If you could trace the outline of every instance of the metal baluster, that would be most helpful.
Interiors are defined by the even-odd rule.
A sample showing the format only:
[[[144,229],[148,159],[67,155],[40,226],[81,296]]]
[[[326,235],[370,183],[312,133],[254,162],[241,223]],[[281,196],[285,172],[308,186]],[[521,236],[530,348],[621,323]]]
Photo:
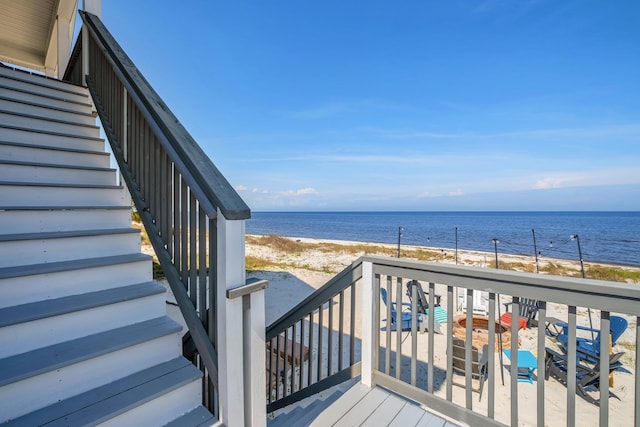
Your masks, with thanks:
[[[350,366],[353,366],[355,362],[355,314],[356,308],[355,310],[356,298],[356,290],[355,283],[351,285],[351,301],[350,324]]]
[[[334,303],[333,297],[329,300],[328,305],[328,346],[327,355],[328,359],[327,366],[327,377],[332,374],[333,363],[333,301]]]
[[[338,336],[339,340],[338,345],[338,371],[341,371],[343,368],[343,364],[344,330],[344,290],[341,290],[339,296],[339,327]]]
[[[313,362],[314,357],[313,356],[313,311],[309,315],[309,348],[310,354],[308,366],[308,386],[312,384]]]
[[[317,379],[319,382],[322,378],[322,363],[323,341],[323,319],[324,315],[323,308],[324,304],[321,304],[318,308],[318,350],[317,373]]]

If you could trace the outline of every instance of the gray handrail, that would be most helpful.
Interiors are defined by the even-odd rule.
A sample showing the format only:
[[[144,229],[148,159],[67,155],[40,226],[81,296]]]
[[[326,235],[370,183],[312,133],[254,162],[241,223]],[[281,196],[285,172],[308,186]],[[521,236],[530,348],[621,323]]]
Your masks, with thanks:
[[[226,255],[219,252],[218,242],[219,222],[226,220],[243,220],[250,217],[250,210],[148,83],[96,15],[80,12],[88,37],[79,39],[65,75],[80,84],[84,73],[88,87],[120,170],[189,330],[195,348],[188,349],[195,362],[203,371],[204,403],[215,415],[217,410],[218,382],[217,327],[218,259]],[[88,58],[87,69],[83,69],[82,57]]]
[[[176,164],[183,165],[181,172],[191,188],[198,195],[199,202],[208,204],[206,213],[211,217],[215,216],[215,207],[219,208],[226,219],[237,220],[250,218],[250,209],[179,121],[109,32],[97,16],[83,11],[78,11],[94,38],[98,40],[101,48],[131,95],[135,95],[143,106],[150,122],[159,132],[160,140]]]

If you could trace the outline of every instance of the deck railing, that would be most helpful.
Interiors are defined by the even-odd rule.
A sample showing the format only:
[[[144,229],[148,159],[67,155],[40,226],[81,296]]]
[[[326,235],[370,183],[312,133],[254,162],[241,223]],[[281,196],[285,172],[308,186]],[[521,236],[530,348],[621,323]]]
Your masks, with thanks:
[[[270,327],[267,334],[273,347],[291,338],[309,348],[309,361],[300,360],[299,368],[291,361],[278,366],[271,382],[268,411],[274,410],[337,383],[339,371],[324,372],[326,365],[309,379],[307,374],[327,361],[329,354],[343,354],[339,345],[348,321],[357,328],[350,330],[348,338],[354,345],[355,358],[351,362],[348,375],[360,374],[364,384],[384,386],[454,419],[474,426],[513,425],[613,425],[639,422],[640,398],[639,360],[630,356],[622,359],[624,369],[614,375],[613,381],[623,381],[626,395],[620,401],[610,397],[609,372],[609,320],[613,312],[630,319],[625,347],[615,346],[613,353],[635,349],[639,338],[637,323],[640,312],[640,289],[635,285],[415,261],[393,258],[367,256],[360,259],[333,280],[313,294]],[[600,390],[588,391],[593,400],[589,402],[577,396],[576,325],[582,323],[589,310],[594,318],[594,327],[601,330]],[[486,327],[483,335],[488,347],[487,377],[481,398],[473,389],[477,383],[472,377],[473,346],[483,347],[473,340],[478,337],[472,308],[479,291],[485,304],[487,316],[479,316]],[[567,378],[564,385],[554,378],[546,380],[545,361],[546,348],[559,351],[559,345],[550,333],[552,321],[564,320],[568,325]],[[500,320],[504,302],[511,302],[511,312],[519,312],[519,301],[524,298],[538,300],[537,325],[519,331],[517,321],[506,328]],[[518,349],[525,349],[537,358],[530,383],[519,381]],[[464,376],[453,371],[454,322],[456,326],[455,337],[461,333],[464,344]],[[407,292],[407,283],[416,280],[422,284],[431,310],[419,317],[415,285]],[[337,322],[331,322],[330,306],[343,311],[342,298],[336,299],[346,288],[355,296]],[[401,307],[406,303],[407,330],[393,323],[392,302]],[[383,304],[381,290],[386,291],[388,305]],[[333,349],[324,337],[334,337]],[[438,295],[442,298],[442,306],[436,310]],[[464,314],[459,313],[462,306],[471,308]],[[501,350],[510,350],[511,361]],[[396,319],[400,320],[403,314],[396,312]],[[510,342],[506,342],[507,331],[511,336]],[[463,386],[455,389],[454,382]]]
[[[271,412],[338,384],[359,374],[360,345],[355,332],[359,320],[356,314],[357,281],[361,278],[361,262],[357,261],[337,275],[319,290],[311,295],[268,327],[266,331],[267,355],[267,411]]]
[[[253,403],[256,376],[246,375],[244,381],[238,381],[248,367],[238,354],[255,354],[255,340],[243,339],[242,330],[238,325],[254,321],[264,330],[264,309],[257,309],[257,318],[262,314],[262,320],[247,320],[247,298],[234,298],[233,288],[245,285],[244,254],[244,221],[250,217],[250,210],[149,84],[96,15],[80,11],[84,26],[65,76],[75,83],[87,85],[122,175],[189,329],[191,347],[188,353],[204,373],[203,391],[204,405],[227,425],[252,425],[251,419],[261,412],[251,406],[263,407],[263,399]],[[253,307],[260,307],[263,296],[258,287],[259,299],[253,302]],[[259,370],[264,366],[264,353],[258,352]]]

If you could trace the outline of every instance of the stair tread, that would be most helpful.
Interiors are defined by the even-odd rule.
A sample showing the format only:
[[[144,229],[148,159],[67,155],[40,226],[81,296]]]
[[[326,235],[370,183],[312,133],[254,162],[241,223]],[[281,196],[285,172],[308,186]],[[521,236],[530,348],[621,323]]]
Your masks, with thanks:
[[[0,181],[0,185],[12,186],[45,187],[55,187],[82,188],[109,189],[121,189],[124,187],[121,185],[92,184],[78,184],[56,183],[36,183],[30,182],[8,181]]]
[[[35,162],[17,161],[0,159],[0,164],[13,165],[35,167],[66,169],[84,170],[91,171],[95,171],[114,172],[118,169],[112,168],[89,166],[70,165],[58,164]]]
[[[27,71],[15,69],[10,67],[3,67],[2,72],[0,72],[0,80],[2,78],[24,82],[36,86],[40,86],[89,98],[88,97],[88,91],[84,87],[73,84],[73,83],[50,77],[32,73]]]
[[[99,206],[88,205],[84,206],[71,206],[67,205],[63,206],[4,206],[0,205],[0,211],[57,211],[59,210],[64,211],[68,210],[72,211],[87,210],[131,210],[131,206],[127,205]]]
[[[60,343],[5,358],[0,360],[0,387],[93,358],[180,331],[182,327],[165,315],[158,318]]]
[[[55,147],[44,145],[40,145],[24,143],[5,141],[0,141],[0,145],[17,146],[15,147],[29,148],[43,150],[59,151],[85,154],[104,155],[109,156],[110,154],[104,151],[89,150],[83,149],[79,149],[59,147]],[[2,126],[0,124],[0,129]]]
[[[0,114],[6,114],[14,116],[19,116],[35,120],[40,120],[57,123],[69,125],[94,129],[99,129],[99,126],[92,124],[88,124],[80,123],[72,121],[53,118],[45,117],[38,115],[27,113],[20,113],[12,111],[0,109]]]
[[[49,135],[60,136],[70,138],[89,140],[100,141],[104,141],[104,139],[98,137],[84,136],[71,133],[60,132],[56,131],[44,130],[12,125],[4,124],[0,124],[0,128],[3,128],[16,130],[29,132],[38,133]]]
[[[186,413],[165,425],[164,427],[173,427],[192,426],[196,427],[203,426],[209,426],[216,422],[217,419],[204,407],[201,405],[191,411]]]
[[[93,114],[86,112],[77,111],[69,109],[58,107],[51,106],[49,105],[36,102],[17,99],[5,96],[0,96],[0,100],[1,100],[23,104],[35,107],[45,108],[61,112],[94,118]]]
[[[91,236],[109,235],[116,234],[132,234],[139,233],[140,230],[133,228],[115,228],[113,229],[76,230],[66,231],[44,232],[27,233],[5,234],[0,234],[0,242],[14,241],[35,240],[62,238],[67,238]]]
[[[143,370],[108,384],[96,388],[25,415],[11,421],[11,425],[21,426],[44,425],[56,425],[60,423],[67,425],[83,425],[103,419],[109,414],[113,415],[114,410],[121,412],[141,401],[145,401],[160,393],[171,389],[200,377],[201,373],[196,367],[183,357],[179,357]],[[167,390],[167,386],[173,387]]]
[[[58,298],[28,303],[0,309],[0,327],[5,327],[17,324],[65,314],[136,299],[167,292],[165,288],[155,282],[142,283]]]
[[[74,104],[90,108],[93,106],[88,102],[84,102],[76,100],[69,99],[62,97],[49,94],[45,94],[35,91],[28,90],[23,88],[19,88],[4,84],[2,84],[2,80],[0,78],[0,89],[4,89],[36,96],[43,98],[49,99],[66,103]]]
[[[112,265],[135,262],[149,261],[153,258],[148,255],[140,253],[101,257],[54,262],[29,265],[6,267],[0,268],[0,279],[33,275],[40,274],[46,274],[72,270],[84,269]]]

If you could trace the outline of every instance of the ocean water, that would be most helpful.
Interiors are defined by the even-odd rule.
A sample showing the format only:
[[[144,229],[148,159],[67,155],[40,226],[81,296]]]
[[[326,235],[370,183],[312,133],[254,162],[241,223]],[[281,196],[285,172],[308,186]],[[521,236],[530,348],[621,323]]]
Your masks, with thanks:
[[[398,227],[402,227],[401,244],[429,246],[452,252],[456,245],[456,227],[458,248],[462,249],[494,252],[493,238],[498,239],[497,247],[499,253],[534,255],[534,229],[537,249],[541,257],[578,259],[578,240],[584,261],[640,266],[640,212],[252,212],[252,218],[246,222],[247,234],[274,234],[283,236],[385,243],[398,243]],[[570,239],[571,235],[577,235],[578,239]]]

